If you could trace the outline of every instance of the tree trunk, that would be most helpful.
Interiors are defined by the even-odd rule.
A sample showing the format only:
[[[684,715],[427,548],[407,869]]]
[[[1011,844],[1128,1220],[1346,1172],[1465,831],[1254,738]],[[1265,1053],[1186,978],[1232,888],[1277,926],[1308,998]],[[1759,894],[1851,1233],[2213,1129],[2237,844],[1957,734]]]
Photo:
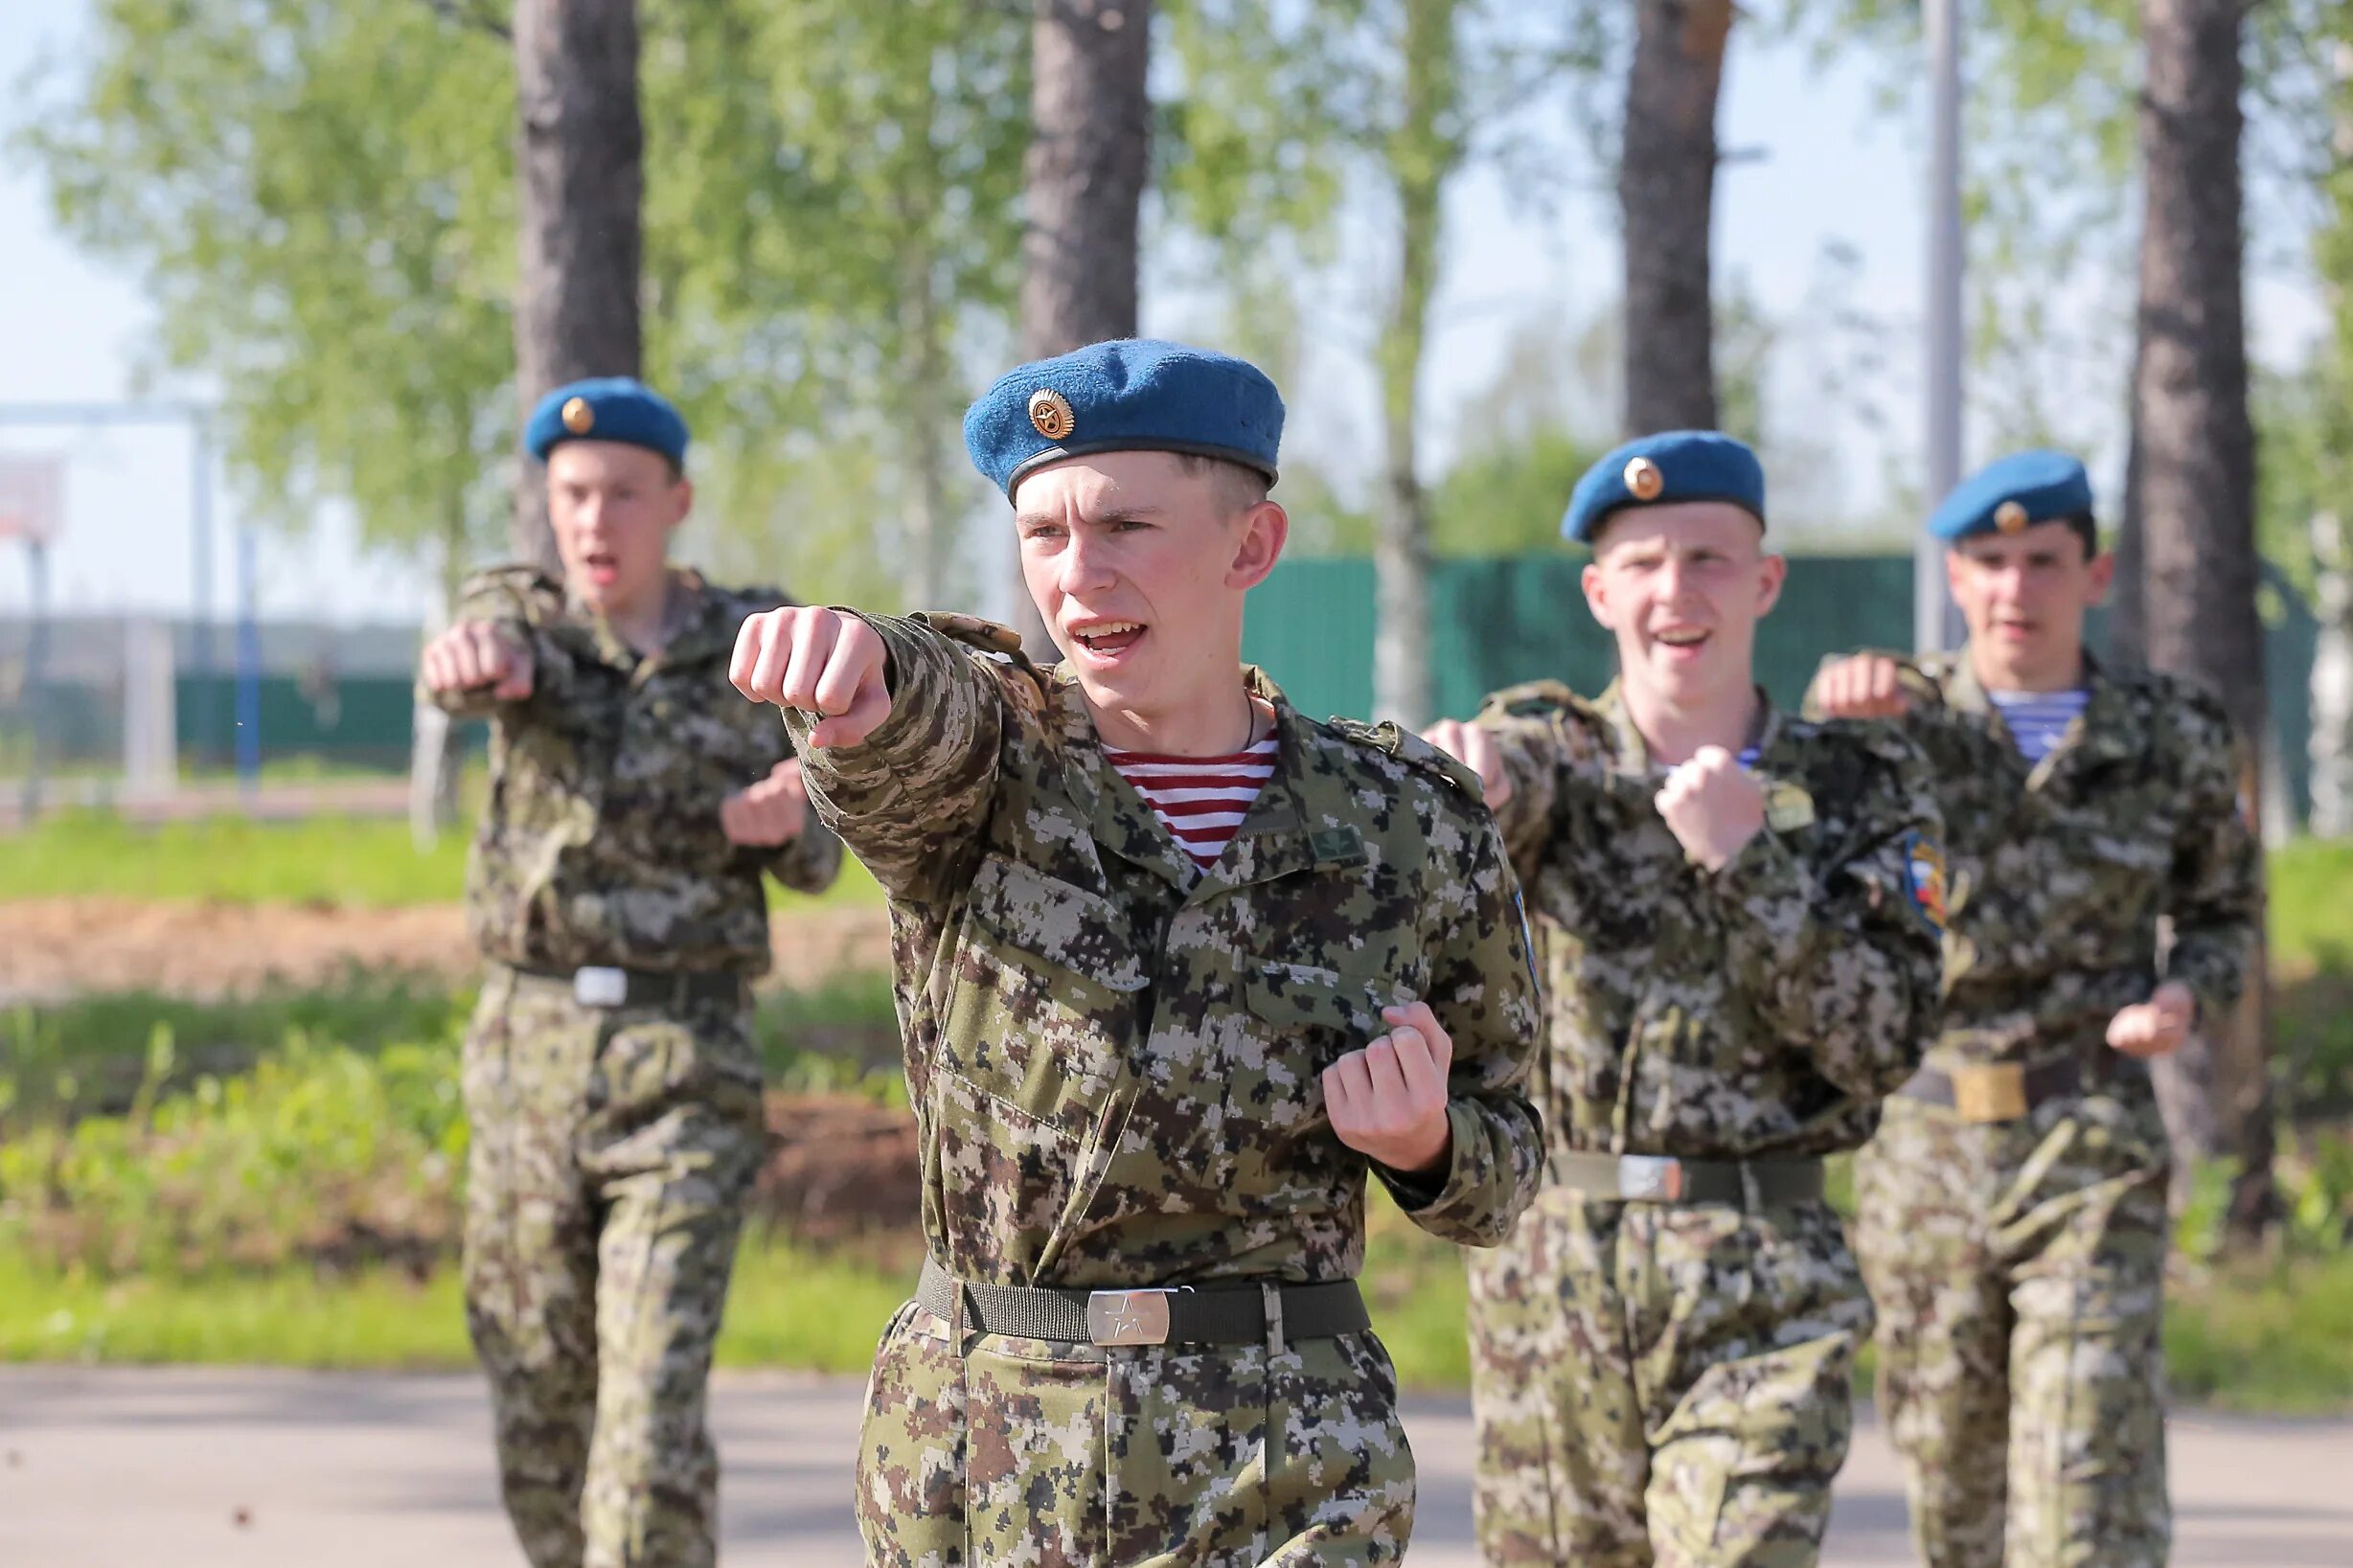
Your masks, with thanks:
[[[1374,716],[1417,729],[1434,717],[1431,665],[1430,561],[1426,499],[1418,472],[1418,397],[1442,237],[1444,182],[1460,161],[1461,145],[1453,124],[1459,91],[1455,56],[1455,0],[1405,0],[1403,112],[1387,154],[1400,210],[1398,269],[1389,318],[1382,324],[1377,352],[1384,441],[1383,477],[1378,500],[1374,547],[1377,627],[1373,677]]]
[[[2245,0],[2143,0],[2147,66],[2141,123],[2146,208],[2141,246],[2139,331],[2143,345],[2136,391],[2148,661],[2153,668],[2179,672],[2213,690],[2242,729],[2245,802],[2261,800],[2254,773],[2267,725],[2253,524],[2254,438],[2249,410],[2243,296],[2241,41]],[[2267,1223],[2274,1207],[2264,963],[2259,951],[2237,1019],[2215,1021],[2210,1079],[2212,1119],[2223,1152],[2241,1162],[2231,1204],[2231,1224],[2242,1236]],[[2194,1083],[2201,1076],[2195,1057],[2170,1069]]]
[[[517,77],[517,141],[520,251],[514,319],[518,396],[525,415],[548,390],[581,376],[639,375],[641,362],[640,281],[643,138],[637,90],[638,33],[634,0],[516,0],[513,30]],[[542,466],[526,461],[517,486],[510,540],[514,557],[557,567],[554,540],[547,525]]]
[[[1636,38],[1629,78],[1618,182],[1623,235],[1625,435],[1631,438],[1677,428],[1713,429],[1719,419],[1714,369],[1710,244],[1714,182],[1718,160],[1715,122],[1727,39],[1734,14],[1732,0],[1636,0]]]
[[[2128,388],[2128,442],[2122,501],[2111,542],[2116,562],[2107,602],[2105,653],[2117,664],[2147,665],[2145,555],[2143,544],[2143,451],[2136,400],[2149,347],[2145,328],[2136,325],[2134,358]]]
[[[1151,106],[1147,87],[1153,0],[1034,0],[1031,142],[1025,159],[1023,272],[1019,299],[1019,352],[1025,360],[1053,356],[1099,341],[1134,336],[1138,329],[1139,207],[1149,170]],[[1017,614],[1034,658],[1057,656],[1024,587],[1016,594]]]

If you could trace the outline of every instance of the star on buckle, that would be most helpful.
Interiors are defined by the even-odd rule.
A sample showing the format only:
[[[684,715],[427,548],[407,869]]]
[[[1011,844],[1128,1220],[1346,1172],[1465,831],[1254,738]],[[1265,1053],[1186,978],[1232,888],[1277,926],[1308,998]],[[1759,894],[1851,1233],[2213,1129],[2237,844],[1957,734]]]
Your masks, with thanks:
[[[1093,1344],[1103,1347],[1158,1345],[1168,1342],[1172,1290],[1163,1287],[1127,1290],[1101,1290],[1090,1293],[1087,1308],[1088,1334]]]
[[[2011,1062],[1959,1067],[1951,1071],[1956,1114],[1969,1123],[1989,1123],[2015,1120],[2026,1115],[2029,1108],[2026,1099],[2023,1065]]]
[[[1641,1155],[1623,1155],[1619,1161],[1619,1195],[1623,1200],[1676,1202],[1682,1196],[1683,1173],[1679,1160],[1671,1157]]]

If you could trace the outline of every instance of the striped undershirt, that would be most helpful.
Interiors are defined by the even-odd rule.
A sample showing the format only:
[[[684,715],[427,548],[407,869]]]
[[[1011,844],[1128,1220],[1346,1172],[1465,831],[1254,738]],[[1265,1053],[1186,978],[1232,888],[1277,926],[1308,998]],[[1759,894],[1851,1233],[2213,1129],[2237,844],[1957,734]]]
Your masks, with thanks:
[[[1277,757],[1277,739],[1271,735],[1242,753],[1219,757],[1184,758],[1104,747],[1104,756],[1152,807],[1156,817],[1203,872],[1214,866],[1274,770]]]
[[[2040,762],[2058,743],[2088,704],[2089,691],[2080,688],[2062,692],[2035,693],[1989,690],[1986,694],[2004,720],[2022,756],[2030,762]]]

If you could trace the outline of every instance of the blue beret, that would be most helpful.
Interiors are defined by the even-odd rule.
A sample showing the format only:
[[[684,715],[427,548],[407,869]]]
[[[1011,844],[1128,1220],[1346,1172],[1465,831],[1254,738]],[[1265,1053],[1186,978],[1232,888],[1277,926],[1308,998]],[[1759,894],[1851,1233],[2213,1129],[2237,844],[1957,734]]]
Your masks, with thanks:
[[[634,444],[653,450],[682,468],[689,437],[687,424],[673,404],[633,377],[605,377],[579,380],[552,390],[536,405],[524,430],[524,445],[534,458],[544,461],[553,446],[567,440],[587,439]]]
[[[1750,511],[1762,524],[1765,517],[1765,478],[1759,460],[1747,443],[1712,431],[1671,431],[1641,438],[1615,448],[1588,470],[1575,487],[1562,527],[1565,539],[1588,543],[1610,516],[1624,508],[1701,501],[1727,502]]]
[[[2093,495],[2085,466],[2074,457],[2053,450],[2029,450],[1999,459],[1958,484],[1930,515],[1929,531],[1932,536],[1950,541],[1990,532],[2015,533],[2035,524],[2090,516]]]
[[[1256,469],[1273,483],[1285,405],[1271,380],[1256,367],[1228,355],[1157,340],[1131,339],[1097,343],[1065,354],[1018,366],[998,379],[968,411],[964,424],[965,442],[975,467],[1010,498],[1019,480],[1041,465],[1089,453],[1124,450],[1163,450],[1223,459]]]

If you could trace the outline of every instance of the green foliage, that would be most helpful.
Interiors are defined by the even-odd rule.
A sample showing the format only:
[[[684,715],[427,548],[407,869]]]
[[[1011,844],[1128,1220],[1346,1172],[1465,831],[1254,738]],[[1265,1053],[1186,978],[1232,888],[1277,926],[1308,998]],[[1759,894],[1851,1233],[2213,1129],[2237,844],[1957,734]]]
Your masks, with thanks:
[[[1491,445],[1468,455],[1452,466],[1431,493],[1429,504],[1432,550],[1441,555],[1488,556],[1560,551],[1560,525],[1571,490],[1602,449],[1558,430],[1542,430],[1516,443]]]
[[[301,0],[99,0],[88,60],[54,63],[28,81],[12,140],[47,180],[62,228],[89,251],[137,269],[162,307],[152,369],[218,384],[232,462],[264,514],[300,523],[327,497],[350,500],[372,542],[440,545],[452,567],[500,533],[517,414],[512,390],[515,100],[504,6],[324,5]],[[836,0],[646,0],[642,7],[645,369],[684,405],[715,477],[705,516],[757,544],[763,577],[821,564],[868,570],[878,523],[888,533],[910,505],[900,477],[917,429],[932,459],[952,440],[957,352],[971,333],[1001,320],[1011,296],[1020,229],[1015,203],[1026,126],[1027,15],[1017,8],[919,0],[878,6]],[[969,481],[942,508],[975,498]]]
[[[147,1079],[127,1113],[25,1126],[0,1148],[0,1243],[51,1266],[107,1278],[133,1273],[202,1274],[232,1265],[267,1268],[297,1260],[325,1261],[409,1260],[423,1266],[446,1254],[453,1236],[454,1195],[466,1143],[453,1042],[391,1045],[370,1055],[296,1034],[238,1077],[202,1076],[185,1094],[159,1094],[172,1068],[172,1037],[158,1029],[150,1048]]]
[[[299,525],[325,496],[350,497],[372,543],[451,542],[459,558],[499,522],[498,468],[514,426],[499,398],[511,375],[507,300],[513,286],[512,65],[495,37],[446,24],[426,5],[320,6],[298,0],[240,0],[194,8],[178,0],[102,0],[85,73],[54,67],[28,83],[13,140],[46,176],[62,230],[93,253],[135,266],[161,308],[149,374],[203,371],[217,384],[230,456],[263,514]]]
[[[2340,1413],[2353,1407],[2353,1251],[2342,1250],[2323,1258],[2255,1259],[2236,1261],[2175,1294],[2168,1303],[2164,1325],[2168,1383],[2177,1398],[2219,1408],[2277,1414]]]
[[[455,1037],[472,999],[411,977],[354,967],[338,985],[310,989],[275,988],[253,997],[205,1002],[144,991],[100,993],[51,1004],[21,1003],[0,1014],[0,1137],[15,1123],[126,1111],[140,1095],[187,1091],[201,1075],[240,1073],[267,1049],[291,1036],[323,1039],[369,1056],[398,1042]],[[169,1043],[161,1063],[154,1057],[158,1040]]]

